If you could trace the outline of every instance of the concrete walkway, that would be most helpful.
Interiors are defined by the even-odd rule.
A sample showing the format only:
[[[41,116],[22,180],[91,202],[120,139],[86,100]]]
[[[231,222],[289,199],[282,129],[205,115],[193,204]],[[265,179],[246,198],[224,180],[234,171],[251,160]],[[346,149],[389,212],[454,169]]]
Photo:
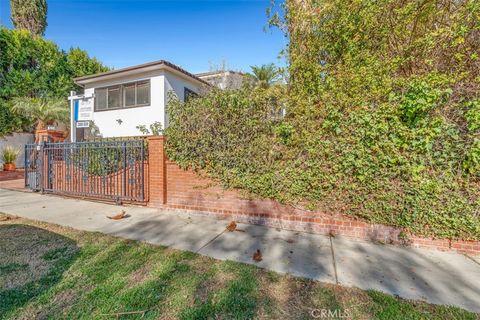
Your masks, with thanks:
[[[368,289],[374,289],[405,298],[422,300],[437,304],[455,305],[475,312],[480,312],[480,263],[473,258],[458,254],[374,244],[370,243],[290,231],[253,225],[239,224],[235,232],[224,231],[228,221],[215,219],[211,217],[184,212],[160,210],[142,207],[121,207],[108,204],[0,189],[0,212],[89,231],[96,231],[117,236],[195,252],[218,259],[225,259],[252,264],[279,272],[305,277],[325,282]],[[105,216],[119,213],[123,208],[131,217],[118,221],[109,220]],[[252,255],[259,248],[263,254],[263,260],[256,264],[252,259]]]

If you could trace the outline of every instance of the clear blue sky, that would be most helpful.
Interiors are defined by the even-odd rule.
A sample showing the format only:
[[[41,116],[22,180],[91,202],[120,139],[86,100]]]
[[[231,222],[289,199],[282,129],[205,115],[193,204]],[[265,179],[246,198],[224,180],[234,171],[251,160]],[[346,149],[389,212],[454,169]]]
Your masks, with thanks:
[[[57,43],[61,48],[80,47],[110,67],[119,68],[156,60],[164,59],[181,66],[191,72],[209,71],[211,65],[220,65],[224,60],[230,69],[248,71],[250,66],[273,62],[283,66],[284,60],[278,60],[279,53],[285,46],[286,41],[278,29],[263,31],[268,21],[265,12],[270,0],[244,1],[176,1],[146,0],[48,0],[48,25],[45,37]],[[10,17],[9,0],[0,0],[0,20],[2,25],[12,28]]]

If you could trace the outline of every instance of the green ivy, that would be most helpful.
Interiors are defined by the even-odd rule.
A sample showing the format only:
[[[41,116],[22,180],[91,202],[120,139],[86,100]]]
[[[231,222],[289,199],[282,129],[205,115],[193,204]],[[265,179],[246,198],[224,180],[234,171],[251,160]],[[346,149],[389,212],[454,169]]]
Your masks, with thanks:
[[[183,166],[203,170],[230,188],[241,188],[254,197],[277,199],[282,202],[330,213],[344,213],[370,222],[402,227],[406,233],[442,238],[480,240],[479,111],[480,74],[478,66],[480,2],[471,0],[459,3],[452,0],[440,3],[396,0],[371,2],[334,0],[306,1],[287,0],[284,5],[285,15],[282,21],[277,14],[272,22],[286,30],[288,38],[289,84],[265,90],[247,86],[238,90],[213,90],[199,98],[183,103],[173,100],[169,103],[170,127],[166,129],[168,156]],[[279,105],[287,109],[286,118],[272,117],[272,109]]]
[[[477,100],[468,101],[470,102],[466,103],[467,108],[467,112],[465,114],[466,119],[468,128],[472,133],[477,131],[480,130],[480,99],[475,99]]]

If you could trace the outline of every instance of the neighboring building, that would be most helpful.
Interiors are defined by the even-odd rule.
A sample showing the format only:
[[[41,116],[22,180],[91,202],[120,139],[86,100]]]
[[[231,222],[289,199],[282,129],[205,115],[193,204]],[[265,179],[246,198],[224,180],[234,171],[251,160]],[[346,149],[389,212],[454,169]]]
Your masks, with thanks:
[[[155,122],[160,122],[163,128],[168,127],[168,116],[166,110],[167,100],[169,92],[173,92],[182,102],[190,96],[199,94],[203,88],[210,87],[208,82],[167,61],[161,60],[153,62],[106,72],[92,75],[85,76],[74,79],[75,83],[84,88],[84,97],[94,97],[88,104],[93,107],[93,116],[91,112],[89,118],[94,123],[102,137],[114,137],[135,136],[142,135],[137,126],[143,125],[148,126]],[[77,128],[75,133],[77,142],[83,140],[86,131],[92,128]],[[80,120],[77,107],[76,115],[72,112],[76,120]],[[77,124],[72,122],[72,129],[76,128]]]
[[[240,88],[244,79],[244,74],[240,72],[232,71],[211,71],[213,72],[197,73],[196,76],[214,86],[218,87],[222,89],[236,89]]]

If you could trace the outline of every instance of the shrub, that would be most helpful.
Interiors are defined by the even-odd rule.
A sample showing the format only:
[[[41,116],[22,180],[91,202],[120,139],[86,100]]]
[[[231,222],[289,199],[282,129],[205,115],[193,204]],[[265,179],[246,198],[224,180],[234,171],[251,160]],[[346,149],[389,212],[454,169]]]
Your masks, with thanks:
[[[66,161],[68,165],[72,164],[89,174],[95,176],[106,176],[110,174],[115,173],[124,168],[134,166],[144,160],[148,151],[142,152],[141,145],[143,145],[145,151],[148,145],[147,140],[131,142],[132,137],[122,137],[113,139],[108,138],[98,139],[97,142],[84,143],[79,145],[75,148],[71,149],[71,152],[67,153]]]

